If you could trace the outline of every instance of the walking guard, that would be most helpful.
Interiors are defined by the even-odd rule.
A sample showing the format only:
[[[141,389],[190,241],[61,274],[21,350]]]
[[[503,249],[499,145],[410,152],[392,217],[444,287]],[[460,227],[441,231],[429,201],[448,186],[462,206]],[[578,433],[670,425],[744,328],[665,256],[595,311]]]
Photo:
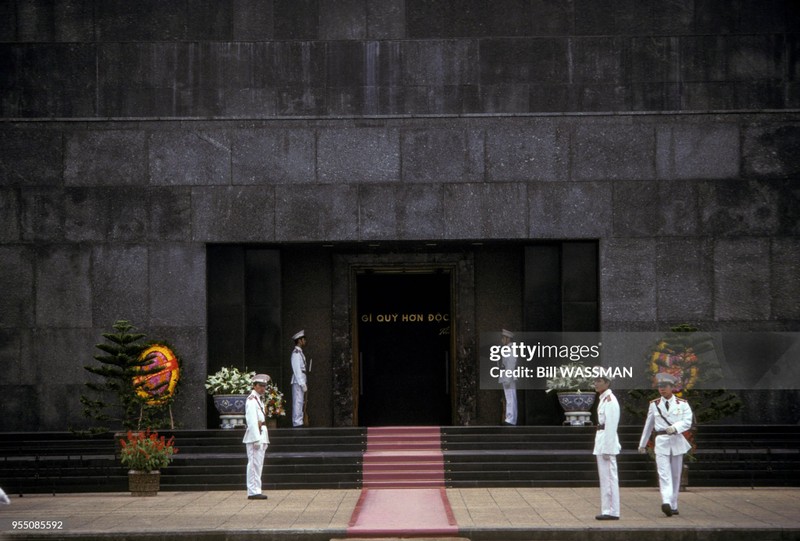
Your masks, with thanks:
[[[678,499],[684,455],[691,449],[691,445],[682,433],[689,431],[692,426],[693,414],[688,402],[675,396],[672,391],[676,381],[675,377],[667,373],[658,373],[656,377],[658,390],[661,397],[650,402],[644,428],[639,444],[639,453],[645,453],[647,443],[653,433],[655,434],[654,449],[662,503],[661,510],[668,517],[678,514]]]

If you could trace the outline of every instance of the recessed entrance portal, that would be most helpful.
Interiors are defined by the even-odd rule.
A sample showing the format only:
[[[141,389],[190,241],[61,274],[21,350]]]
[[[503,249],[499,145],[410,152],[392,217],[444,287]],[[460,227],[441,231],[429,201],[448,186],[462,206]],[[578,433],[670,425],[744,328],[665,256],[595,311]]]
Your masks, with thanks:
[[[451,302],[451,273],[446,269],[420,271],[363,271],[356,274],[358,354],[358,419],[361,426],[404,425],[451,425],[451,331],[452,325]]]

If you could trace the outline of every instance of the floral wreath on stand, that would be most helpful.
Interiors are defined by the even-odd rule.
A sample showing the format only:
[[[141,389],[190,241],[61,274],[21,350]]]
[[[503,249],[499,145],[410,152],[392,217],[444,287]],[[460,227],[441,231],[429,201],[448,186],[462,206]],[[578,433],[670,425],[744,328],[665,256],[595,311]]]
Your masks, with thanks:
[[[647,368],[653,382],[654,389],[657,373],[667,373],[674,377],[676,382],[673,386],[674,395],[683,399],[684,392],[692,389],[697,382],[700,373],[698,356],[693,345],[699,334],[692,335],[697,329],[688,325],[681,325],[672,329],[672,333],[666,337],[661,339],[646,356],[648,364]],[[693,417],[692,426],[688,431],[682,433],[691,446],[688,456],[691,460],[696,447],[695,434],[697,429]],[[654,453],[654,439],[652,435],[646,446],[648,453],[652,457]]]
[[[286,411],[283,392],[279,391],[277,387],[274,383],[271,382],[267,384],[265,395],[265,410],[267,418],[273,418],[279,416],[286,416]]]

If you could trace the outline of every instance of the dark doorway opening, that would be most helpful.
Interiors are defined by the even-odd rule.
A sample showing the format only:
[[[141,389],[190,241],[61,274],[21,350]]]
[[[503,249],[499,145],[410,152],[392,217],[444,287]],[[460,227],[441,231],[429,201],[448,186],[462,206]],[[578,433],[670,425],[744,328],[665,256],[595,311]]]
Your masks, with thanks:
[[[410,425],[446,425],[451,423],[451,331],[452,325],[451,302],[451,274],[445,269],[421,272],[390,272],[368,271],[357,274],[356,283],[357,296],[359,424],[363,426]]]

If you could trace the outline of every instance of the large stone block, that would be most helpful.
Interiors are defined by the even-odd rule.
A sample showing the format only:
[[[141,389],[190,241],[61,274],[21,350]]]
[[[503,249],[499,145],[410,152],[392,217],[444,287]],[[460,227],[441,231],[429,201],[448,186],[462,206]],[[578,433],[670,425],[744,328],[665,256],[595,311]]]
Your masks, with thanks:
[[[360,240],[389,240],[398,238],[396,185],[363,185],[359,187],[359,207],[358,216]]]
[[[38,188],[23,189],[21,193],[21,206],[20,219],[22,240],[29,241],[48,241],[55,242],[64,239],[64,190],[60,188]]]
[[[232,131],[232,175],[234,184],[312,183],[316,181],[315,170],[316,143],[314,132],[309,129],[279,129],[275,130],[265,129],[249,129]]]
[[[398,240],[436,239],[444,237],[444,215],[443,186],[435,184],[419,184],[415,185],[400,185],[395,188]]]
[[[630,55],[630,50],[629,40],[618,37],[587,37],[570,39],[571,68],[572,76],[571,81],[580,85],[598,83],[619,85],[625,82],[628,75],[627,63]]]
[[[20,240],[21,233],[20,228],[21,202],[20,189],[0,187],[0,242],[15,242]]]
[[[771,182],[729,180],[729,181],[704,182],[697,184],[700,213],[699,233],[716,236],[725,235],[768,235],[777,233],[780,225],[780,186]]]
[[[719,321],[732,320],[741,321],[769,319],[771,314],[770,269],[770,242],[768,238],[752,237],[748,238],[716,240],[714,248],[715,293],[714,316]]]
[[[62,135],[60,131],[50,130],[26,130],[4,129],[0,131],[0,148],[4,149],[0,155],[0,185],[22,185],[26,186],[47,185],[56,185],[62,183],[62,168],[63,164],[62,143]]]
[[[427,130],[403,132],[401,143],[403,180],[407,182],[471,182],[482,181],[484,176],[484,134],[477,130],[432,128]]]
[[[659,321],[701,321],[713,319],[714,277],[713,261],[709,256],[713,250],[713,242],[707,239],[664,238],[657,241],[656,248],[658,315]]]
[[[154,188],[149,191],[149,218],[148,239],[160,241],[191,241],[192,211],[191,188],[177,187],[174,188]]]
[[[619,181],[614,183],[613,198],[614,235],[618,237],[649,236],[670,236],[693,235],[697,232],[698,213],[697,202],[697,191],[695,183],[688,181],[660,182],[644,181]]]
[[[356,240],[358,232],[358,196],[356,186],[337,184],[335,185],[281,185],[276,187],[275,198],[275,220],[276,226],[275,237],[277,241],[344,240]]]
[[[657,129],[657,167],[658,177],[662,179],[715,179],[734,178],[739,175],[741,159],[739,127],[734,124],[717,124],[711,125],[682,125],[662,126]]]
[[[656,258],[656,241],[652,239],[613,239],[600,243],[600,289],[602,293],[601,318],[605,328],[605,322],[651,322],[656,320],[657,310],[656,285],[657,281]]]
[[[93,9],[92,4],[81,2],[43,2],[36,0],[21,0],[18,4],[18,10],[20,14],[20,24],[18,30],[18,40],[28,42],[88,42],[94,40]]]
[[[149,326],[204,326],[206,321],[206,266],[205,247],[201,244],[163,244],[149,247],[149,271],[148,275],[149,285]]]
[[[0,245],[0,299],[0,328],[21,328],[34,326],[35,308],[33,301],[34,296],[34,257],[30,247],[19,245]]]
[[[239,186],[221,187],[199,187],[192,190],[192,216],[193,240],[205,242],[267,242],[275,240],[275,195],[274,188],[270,186]]]
[[[319,7],[319,38],[325,40],[363,40],[367,33],[367,5],[366,0],[328,0],[321,3]]]
[[[358,41],[341,41],[328,44],[325,55],[326,69],[326,87],[334,87],[361,86],[366,84],[365,77],[365,43]]]
[[[796,236],[792,238],[772,238],[771,243],[771,253],[770,280],[772,308],[772,317],[781,320],[791,320],[796,321],[800,320],[800,263],[800,241]]]
[[[148,141],[151,182],[154,185],[223,185],[230,184],[231,174],[231,147],[228,132],[221,130],[197,131],[188,132],[184,131],[164,131],[151,133]]]
[[[100,186],[123,185],[147,185],[147,156],[145,136],[143,132],[138,130],[94,130],[69,132],[65,135],[66,143],[64,170],[64,181],[66,186]]]
[[[91,273],[91,248],[84,245],[43,245],[38,248],[36,260],[36,292],[29,298],[35,298],[36,326],[41,327],[56,327],[69,328],[92,327],[92,283],[87,278]]]
[[[236,41],[264,41],[273,38],[273,2],[270,0],[233,0],[233,39]]]
[[[81,384],[93,377],[84,369],[85,365],[100,367],[101,362],[93,360],[93,356],[102,352],[94,345],[104,341],[94,328],[77,329],[69,328],[60,328],[56,329],[41,329],[36,331],[33,346],[34,359],[47,361],[37,363],[37,382],[57,382],[61,384]],[[103,327],[103,332],[112,331],[110,322],[108,326]]]
[[[479,50],[476,42],[467,40],[452,40],[450,41],[406,41],[402,43],[401,53],[403,84],[409,86],[431,86],[476,85],[480,83],[478,67]]]
[[[800,146],[800,126],[789,123],[778,123],[774,124],[757,124],[743,128],[742,159],[742,173],[748,177],[777,178],[791,178],[800,175],[800,155],[797,151]]]
[[[405,0],[366,0],[367,12],[367,38],[373,40],[402,39],[406,37]]]
[[[320,130],[318,137],[317,165],[319,182],[385,182],[400,181],[400,136],[398,130],[379,128],[351,129]]]
[[[560,38],[498,39],[484,39],[479,42],[480,85],[533,83],[538,84],[569,84],[569,72],[563,67],[568,65],[568,43],[566,39]]]
[[[186,35],[187,11],[177,9],[172,5],[163,3],[159,0],[143,0],[134,4],[123,0],[108,0],[97,5],[95,11],[96,40],[101,41],[172,41],[184,39]]]
[[[32,354],[33,341],[31,336],[35,332],[25,328],[14,328],[6,329],[0,328],[0,362],[4,375],[4,381],[11,384],[20,385],[35,384],[37,380],[37,365],[30,360],[35,358]],[[5,399],[7,395],[1,395]]]
[[[92,313],[93,325],[97,327],[111,327],[115,321],[122,319],[131,321],[135,324],[147,321],[149,296],[148,289],[148,252],[146,247],[141,245],[122,245],[102,244],[94,247],[92,251],[91,281],[92,285]]]
[[[529,225],[531,238],[596,238],[610,236],[612,229],[612,182],[573,182],[555,183],[541,182],[528,184]]]
[[[568,146],[567,136],[553,123],[545,121],[529,128],[486,129],[486,159],[487,179],[505,181],[558,180],[562,180],[567,176]]]
[[[3,398],[2,400],[3,414],[0,418],[0,430],[11,432],[23,432],[41,430],[41,423],[38,408],[36,403],[37,391],[36,385],[32,384],[23,385],[17,384],[2,384],[0,388],[0,394]],[[59,429],[63,430],[64,425]]]
[[[320,0],[274,0],[273,4],[274,14],[274,28],[275,38],[281,40],[310,40],[317,39],[319,35]]]
[[[654,130],[651,126],[616,122],[597,121],[581,123],[575,130],[572,140],[572,180],[646,180],[655,178],[654,158],[655,144]]]
[[[527,186],[523,183],[490,183],[445,184],[444,191],[444,237],[450,239],[489,239],[526,238],[528,233],[527,222]]]
[[[64,235],[67,240],[76,241],[101,241],[105,240],[128,241],[144,241],[147,237],[147,229],[149,225],[149,210],[147,189],[143,187],[104,187],[95,189],[85,188],[66,189],[64,200]]]

